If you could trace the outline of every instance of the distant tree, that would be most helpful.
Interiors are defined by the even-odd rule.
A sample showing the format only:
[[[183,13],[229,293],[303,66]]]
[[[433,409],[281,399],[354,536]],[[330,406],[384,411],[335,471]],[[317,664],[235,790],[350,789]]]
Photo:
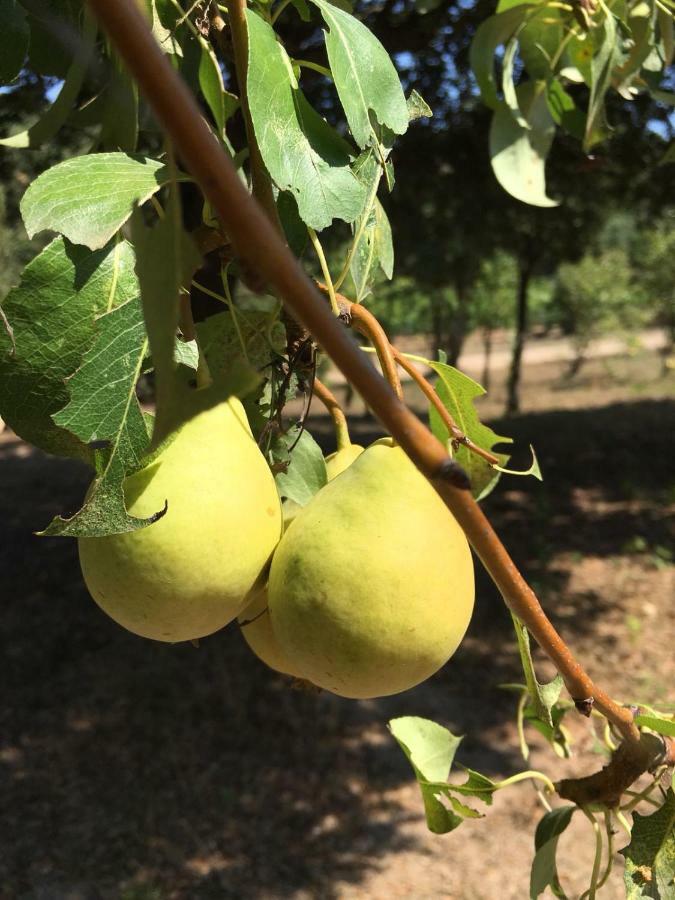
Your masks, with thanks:
[[[640,236],[634,261],[645,297],[645,303],[655,317],[656,321],[666,329],[667,342],[663,349],[663,365],[664,371],[673,366],[673,360],[675,353],[675,213],[666,216],[653,228],[644,231]]]

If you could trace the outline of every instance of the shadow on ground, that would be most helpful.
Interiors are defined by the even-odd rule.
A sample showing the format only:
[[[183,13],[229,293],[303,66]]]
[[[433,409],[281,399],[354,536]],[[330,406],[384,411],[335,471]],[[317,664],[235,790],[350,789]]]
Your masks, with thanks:
[[[479,575],[479,605],[468,640],[445,671],[415,691],[382,701],[358,703],[292,690],[251,656],[234,627],[203,641],[201,647],[157,645],[126,634],[99,612],[82,588],[74,541],[33,537],[56,513],[76,508],[89,476],[81,467],[31,451],[16,440],[0,442],[1,543],[2,567],[0,759],[0,897],[68,900],[299,896],[336,898],[335,882],[360,883],[370,868],[385,866],[387,856],[407,848],[398,826],[412,813],[387,797],[387,791],[412,779],[406,761],[386,733],[385,722],[392,716],[412,714],[434,717],[466,737],[461,758],[486,774],[515,772],[520,765],[515,742],[485,741],[481,735],[506,725],[513,715],[512,704],[494,685],[519,677],[506,613],[486,577]],[[553,553],[619,554],[638,532],[652,543],[666,543],[672,530],[673,487],[668,445],[675,423],[675,402],[645,402],[582,412],[530,415],[497,425],[524,447],[536,445],[547,482],[509,480],[488,502],[487,509],[520,565],[547,589],[563,595],[567,586],[552,564]],[[576,612],[565,619],[566,633],[591,628],[602,607],[597,596],[564,597]],[[361,440],[376,430],[364,419],[355,428]],[[328,445],[326,423],[318,420],[314,431]]]

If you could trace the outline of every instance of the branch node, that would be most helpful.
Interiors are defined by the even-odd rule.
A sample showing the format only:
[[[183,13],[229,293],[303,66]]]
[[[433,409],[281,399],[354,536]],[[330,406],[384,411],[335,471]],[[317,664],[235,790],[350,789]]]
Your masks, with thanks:
[[[595,701],[594,697],[589,697],[584,699],[575,699],[574,702],[577,711],[586,717],[590,717],[592,713]]]
[[[450,484],[454,487],[464,490],[471,491],[471,482],[468,475],[461,465],[451,458],[447,458],[441,465],[434,475],[432,480],[439,480],[444,481]]]

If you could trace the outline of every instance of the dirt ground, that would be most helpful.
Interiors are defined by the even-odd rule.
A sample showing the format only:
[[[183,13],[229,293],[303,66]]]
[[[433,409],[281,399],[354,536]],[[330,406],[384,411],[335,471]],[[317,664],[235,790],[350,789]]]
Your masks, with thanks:
[[[5,432],[0,439],[1,588],[0,635],[0,899],[5,900],[181,900],[219,898],[352,900],[403,897],[418,900],[523,900],[527,897],[534,828],[542,811],[529,782],[500,792],[485,819],[470,821],[446,837],[427,832],[418,791],[407,763],[385,728],[388,718],[411,714],[433,718],[465,737],[457,758],[497,780],[526,768],[519,756],[512,697],[496,685],[520,678],[508,615],[485,574],[478,572],[476,611],[466,640],[445,670],[419,688],[383,701],[357,702],[297,691],[251,656],[234,626],[194,646],[154,644],[126,633],[103,615],[88,597],[81,581],[74,541],[33,537],[56,513],[73,511],[85,490],[89,474],[75,463],[46,457]],[[522,415],[492,424],[516,440],[515,464],[525,464],[529,443],[536,447],[546,481],[506,478],[485,504],[488,513],[554,621],[599,682],[619,699],[673,705],[675,622],[675,466],[675,375],[660,377],[658,356],[646,350],[633,355],[592,361],[573,382],[562,382],[563,360],[526,367]],[[563,764],[536,740],[528,767],[542,769],[555,779],[599,767],[586,719],[569,717],[577,754]],[[561,841],[561,875],[572,898],[586,887],[593,858],[588,824],[579,815]],[[483,402],[483,414],[495,419],[503,402],[503,371],[494,372],[494,398]],[[354,402],[353,432],[362,442],[377,434],[377,429]],[[623,895],[618,867],[602,896],[611,900]],[[310,429],[330,448],[326,418],[316,415]]]

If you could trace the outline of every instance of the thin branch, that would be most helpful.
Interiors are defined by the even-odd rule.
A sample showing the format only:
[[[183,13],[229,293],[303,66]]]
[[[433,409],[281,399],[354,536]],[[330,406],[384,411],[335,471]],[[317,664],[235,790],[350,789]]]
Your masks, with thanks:
[[[363,306],[356,304],[350,303],[345,311],[350,324],[370,341],[376,352],[385,377],[395,393],[397,398],[401,400],[403,395],[402,388],[393,349],[384,330],[376,318]]]
[[[326,290],[330,300],[331,308],[335,316],[339,316],[341,311],[337,301],[335,290],[328,265],[323,248],[315,231],[308,226],[307,229],[308,235],[316,253],[325,280]]]
[[[619,706],[593,682],[548,620],[533,591],[524,580],[480,508],[473,499],[465,473],[448,456],[445,448],[377,373],[351,339],[312,284],[261,207],[253,201],[232,164],[204,122],[194,98],[159,48],[135,0],[88,0],[151,105],[159,121],[169,133],[183,161],[224,223],[239,256],[267,279],[290,310],[297,316],[363,398],[378,419],[433,485],[459,523],[511,610],[517,615],[560,672],[573,699],[590,702],[613,722],[629,744],[637,744],[640,735],[630,710]],[[235,0],[241,11],[242,0]]]
[[[314,378],[314,393],[327,409],[333,421],[337,443],[337,449],[339,450],[351,444],[346,416],[342,408],[337,400],[330,390],[318,379],[318,378]]]
[[[499,464],[499,459],[493,454],[477,445],[466,436],[456,424],[452,416],[443,403],[432,385],[417,369],[412,362],[405,357],[395,346],[391,345],[392,352],[396,361],[410,376],[416,383],[437,411],[449,433],[452,439],[484,459],[491,465]]]

